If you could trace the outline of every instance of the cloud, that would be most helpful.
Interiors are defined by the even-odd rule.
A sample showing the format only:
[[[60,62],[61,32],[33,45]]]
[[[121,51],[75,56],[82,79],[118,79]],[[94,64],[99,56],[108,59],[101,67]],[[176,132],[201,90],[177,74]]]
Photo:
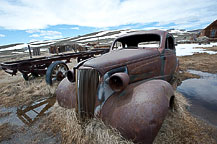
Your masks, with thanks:
[[[72,27],[69,29],[75,30],[79,30],[79,27]]]
[[[41,36],[38,34],[34,34],[29,36],[30,37],[36,37],[34,38],[39,37]]]
[[[31,34],[33,34],[28,37],[38,38],[41,37],[44,39],[55,39],[62,38],[63,37],[61,32],[55,31],[43,30],[39,30],[35,29],[33,30],[26,30],[26,32]]]
[[[151,0],[153,1],[141,0],[94,0],[83,1],[79,0],[64,0],[60,1],[56,0],[39,0],[35,1],[29,0],[18,0],[14,1],[2,0],[0,2],[0,17],[1,21],[0,26],[6,29],[17,29],[21,30],[32,29],[42,29],[52,25],[64,24],[69,25],[73,25],[95,27],[100,28],[117,26],[131,24],[147,24],[153,22],[158,23],[158,26],[165,25],[171,23],[181,28],[183,26],[187,26],[191,27],[196,25],[196,27],[210,23],[216,19],[217,11],[217,0],[163,0]]]
[[[32,39],[28,42],[35,42],[39,40],[33,39]]]
[[[0,34],[0,37],[5,37],[5,35],[4,34]]]

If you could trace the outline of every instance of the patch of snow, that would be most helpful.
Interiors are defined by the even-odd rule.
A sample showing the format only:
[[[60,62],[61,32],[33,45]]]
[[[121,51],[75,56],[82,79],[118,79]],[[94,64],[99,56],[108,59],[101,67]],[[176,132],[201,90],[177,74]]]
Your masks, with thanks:
[[[209,44],[205,44],[207,45],[203,44],[202,45],[196,44],[178,44],[176,47],[176,55],[179,56],[193,55],[195,53],[205,53],[212,54],[216,54],[217,52],[211,51],[207,51],[204,49],[201,48],[208,47],[212,47],[217,44],[217,43],[211,43]]]
[[[110,36],[96,37],[96,35],[92,36],[91,37],[91,38],[83,40],[77,41],[80,42],[84,42],[95,41],[99,39],[102,39],[100,40],[105,39],[110,39],[108,38],[113,39],[114,39],[120,36],[128,33],[132,31],[135,31],[133,30],[121,30],[118,34],[110,35]],[[82,37],[81,39],[83,39]]]
[[[43,51],[44,52],[49,50],[46,48],[41,48],[40,51],[42,52]]]
[[[104,31],[100,32],[97,34],[92,36],[97,37],[98,37],[106,34],[110,32],[114,32],[112,31]]]
[[[25,52],[13,52],[11,53],[18,54],[23,54]]]
[[[103,31],[99,33],[95,34],[97,35],[92,35],[84,37],[81,37],[76,39],[70,40],[73,41],[82,42],[95,41],[99,39],[97,38],[102,39],[115,38],[121,35],[128,33],[132,31],[136,31],[134,30],[116,30],[112,31]],[[108,36],[103,36],[102,38],[102,35],[105,35],[110,32],[115,32],[117,31],[120,33]]]
[[[11,47],[0,49],[0,51],[5,51],[18,50],[23,49],[27,47],[27,44],[20,44],[22,45],[18,45]]]
[[[49,43],[44,44],[32,45],[31,43],[30,48],[40,47],[44,46],[48,46],[54,44],[56,42],[51,42]]]
[[[45,52],[49,50],[45,48],[41,48],[40,50],[41,52]],[[28,49],[23,52],[28,53],[29,53],[29,50]],[[33,49],[31,49],[32,54],[33,53]]]
[[[176,33],[179,34],[188,33],[190,32],[179,30],[175,29],[177,30],[171,30],[170,33]]]

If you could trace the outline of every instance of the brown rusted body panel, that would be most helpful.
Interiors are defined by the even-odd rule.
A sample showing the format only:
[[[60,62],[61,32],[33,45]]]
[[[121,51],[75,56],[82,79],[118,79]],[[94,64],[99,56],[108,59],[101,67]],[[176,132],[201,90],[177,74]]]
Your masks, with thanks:
[[[173,93],[173,89],[170,84],[164,81],[160,80],[154,80],[143,83],[132,84],[123,91],[119,93],[116,93],[109,98],[103,106],[101,113],[101,117],[104,122],[119,130],[123,136],[131,139],[135,142],[152,143],[159,130],[168,111],[169,107],[169,100]],[[166,90],[169,93],[165,93]]]
[[[58,102],[59,105],[65,108],[72,109],[70,108],[75,108],[77,106],[76,93],[76,84],[74,83],[69,82],[67,78],[64,78],[60,83],[58,86],[57,90],[56,91],[56,98]]]
[[[67,78],[64,78],[60,83],[57,88],[56,91],[56,97],[58,104],[62,107],[70,109],[78,107],[77,106],[77,97],[76,99],[77,93],[76,89],[77,87],[75,82],[73,83],[69,82]],[[96,97],[95,107],[99,105],[99,101],[97,99]]]
[[[131,139],[135,142],[152,143],[159,130],[166,115],[169,109],[170,98],[174,95],[173,89],[169,83],[178,65],[174,44],[172,35],[171,35],[164,31],[149,31],[147,32],[139,32],[125,35],[116,39],[111,47],[110,52],[98,57],[86,61],[79,64],[74,68],[76,83],[71,83],[65,79],[60,83],[57,89],[57,99],[60,105],[70,108],[76,108],[80,117],[92,117],[93,115],[101,117],[106,124],[118,129],[125,138]],[[134,46],[135,43],[143,38],[151,39],[160,41],[159,47],[155,48],[144,47],[140,48]],[[130,47],[122,47],[121,49],[113,50],[113,47],[118,40]],[[148,34],[150,35],[141,38],[139,37]],[[67,101],[76,100],[77,103]],[[93,78],[90,74],[94,72]],[[93,84],[95,88],[90,88]],[[94,113],[93,112],[93,107],[95,108]],[[90,103],[90,98],[92,102]]]
[[[166,57],[165,61],[164,74],[168,76],[168,77],[165,78],[165,80],[169,81],[171,78],[173,74],[174,73],[178,62],[176,56],[173,51],[169,50],[171,49],[166,49],[165,52],[165,59]]]
[[[108,53],[103,55],[103,57],[100,57],[92,59],[86,62],[85,62],[83,66],[92,67],[98,70],[102,75],[109,70],[114,69],[112,68],[120,67],[126,65],[133,64],[136,62],[143,61],[150,58],[155,57],[160,55],[159,51],[155,50],[137,49],[124,49],[122,50],[112,51]]]

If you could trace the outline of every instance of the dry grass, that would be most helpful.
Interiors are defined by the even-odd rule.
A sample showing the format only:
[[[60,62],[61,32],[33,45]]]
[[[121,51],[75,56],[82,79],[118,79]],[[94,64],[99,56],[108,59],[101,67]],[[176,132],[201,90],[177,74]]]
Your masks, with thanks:
[[[201,121],[200,121],[191,115],[190,114],[186,109],[189,105],[185,98],[180,94],[176,92],[175,112],[170,111],[161,128],[154,142],[156,144],[160,144],[165,143],[169,144],[176,143],[199,143],[203,144],[207,143],[212,144],[217,143],[210,135],[214,132],[213,128],[209,126],[205,123]]]
[[[179,57],[180,66],[180,70],[183,71],[185,71],[189,69],[199,70],[205,72],[213,73],[217,73],[217,62],[216,64],[217,58],[217,54],[211,55],[212,54],[202,53],[198,53],[196,54],[195,54],[191,56],[187,56]]]
[[[14,76],[12,77],[5,74],[2,74],[3,75],[0,80],[1,81],[0,86],[0,97],[1,101],[0,102],[0,106],[8,107],[12,107],[17,106],[27,105],[33,102],[38,99],[42,98],[43,97],[50,97],[54,91],[55,88],[50,88],[45,82],[44,77],[29,81],[24,81],[24,80],[20,75]],[[2,72],[3,71],[0,71],[1,74]]]
[[[188,79],[195,78],[200,78],[200,76],[190,73],[186,71],[182,71],[182,73],[180,73],[180,77],[178,77],[182,80],[181,81]]]
[[[199,78],[199,76],[197,75],[192,74],[186,71],[190,69],[206,72],[213,73],[217,73],[217,62],[216,64],[217,58],[217,54],[213,55],[212,55],[205,53],[198,53],[190,56],[187,56],[179,57],[180,69],[180,70],[182,73],[180,75],[180,79],[183,80],[190,78]]]
[[[51,134],[61,134],[61,143],[76,143],[80,144],[87,143],[133,143],[127,140],[122,137],[118,131],[110,127],[105,125],[102,121],[96,118],[82,124],[77,120],[76,114],[74,110],[69,110],[59,107],[57,103],[52,109],[49,115],[40,120],[40,129],[43,131],[52,131]],[[192,116],[190,114],[186,109],[189,104],[183,96],[177,93],[176,94],[176,99],[175,112],[170,111],[161,128],[154,142],[155,144],[168,143],[217,143],[212,137],[214,129],[205,123],[198,120]],[[24,81],[20,74],[17,76],[12,77],[6,74],[0,69],[0,96],[1,100],[0,103],[0,107],[12,107],[16,106],[27,105],[43,97],[48,97],[53,95],[55,88],[55,86],[52,88],[46,85],[44,78],[36,79],[28,82]],[[196,55],[183,57],[179,58],[180,62],[180,69],[184,72],[188,69],[192,69],[206,71],[213,73],[217,72],[217,55],[201,54],[194,54]],[[15,132],[15,129],[6,123],[1,125],[0,126],[0,141],[3,139],[9,139],[11,135]],[[2,116],[6,116],[6,113],[2,113]],[[188,74],[184,77],[190,77]]]
[[[76,143],[80,144],[87,143],[116,143],[124,143],[128,144],[133,142],[127,140],[122,137],[118,131],[110,127],[105,125],[101,120],[95,118],[89,121],[82,124],[78,121],[76,114],[74,110],[65,109],[58,106],[58,104],[55,104],[48,118],[44,120],[46,122],[41,126],[42,130],[49,129],[53,131],[53,133],[58,133],[60,130],[62,137],[62,143]],[[170,143],[217,143],[209,134],[213,134],[213,129],[209,126],[202,122],[199,122],[196,118],[192,117],[186,109],[189,105],[185,98],[180,94],[176,92],[175,112],[170,111],[161,128],[154,142],[155,144]]]
[[[104,124],[101,120],[95,118],[81,124],[77,118],[75,110],[65,109],[58,106],[58,104],[56,104],[53,108],[51,113],[48,118],[43,121],[45,121],[41,127],[43,131],[44,130],[50,129],[55,133],[61,131],[62,139],[62,143],[66,144],[71,143],[81,144],[86,143],[90,143],[94,144],[99,143],[133,143],[122,138],[118,131],[112,128],[105,125]]]

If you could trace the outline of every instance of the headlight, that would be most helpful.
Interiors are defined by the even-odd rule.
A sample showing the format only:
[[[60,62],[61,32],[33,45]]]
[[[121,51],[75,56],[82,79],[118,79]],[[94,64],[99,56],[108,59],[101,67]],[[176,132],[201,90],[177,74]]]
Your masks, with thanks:
[[[129,76],[128,74],[123,72],[118,72],[120,73],[116,73],[112,75],[111,75],[108,82],[109,82],[109,85],[112,90],[116,92],[118,92],[122,90],[127,87],[127,86],[129,83]]]
[[[74,70],[69,70],[69,72],[68,70],[66,74],[68,81],[69,81],[73,83],[74,81],[75,83],[75,77]]]

